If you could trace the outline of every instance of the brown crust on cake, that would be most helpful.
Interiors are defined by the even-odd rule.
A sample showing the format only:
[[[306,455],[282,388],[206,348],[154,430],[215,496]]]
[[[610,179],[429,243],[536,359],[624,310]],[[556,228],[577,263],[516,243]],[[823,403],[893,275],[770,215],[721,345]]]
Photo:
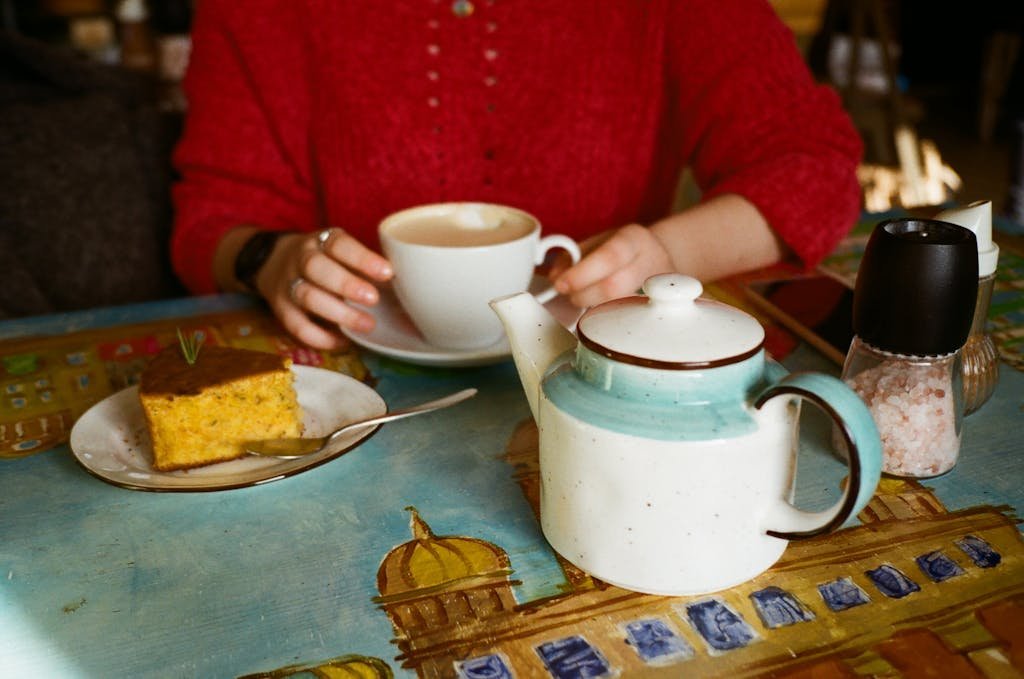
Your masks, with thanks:
[[[271,353],[245,349],[212,345],[203,345],[194,364],[190,365],[186,362],[179,346],[174,344],[167,347],[153,358],[141,375],[139,387],[140,395],[195,395],[208,388],[258,374],[279,371],[288,367],[288,358]]]

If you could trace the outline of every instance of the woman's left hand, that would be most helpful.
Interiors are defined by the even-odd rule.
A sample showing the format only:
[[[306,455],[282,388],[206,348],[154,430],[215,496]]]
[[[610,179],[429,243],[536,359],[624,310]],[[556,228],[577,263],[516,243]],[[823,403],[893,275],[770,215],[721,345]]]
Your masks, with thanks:
[[[287,331],[302,343],[313,348],[332,350],[342,346],[345,341],[339,330],[345,328],[364,333],[374,329],[374,317],[358,306],[372,306],[379,301],[378,285],[390,279],[392,275],[390,263],[383,257],[365,246],[341,228],[328,228],[312,234],[290,234],[282,238],[256,279],[257,288]]]
[[[577,307],[584,308],[612,299],[636,293],[649,276],[673,271],[673,265],[670,255],[655,233],[649,228],[636,224],[631,224],[615,230],[604,232],[582,243],[582,249],[586,254],[580,262],[568,269],[556,264],[551,272],[555,287],[561,294],[568,295],[571,302]]]

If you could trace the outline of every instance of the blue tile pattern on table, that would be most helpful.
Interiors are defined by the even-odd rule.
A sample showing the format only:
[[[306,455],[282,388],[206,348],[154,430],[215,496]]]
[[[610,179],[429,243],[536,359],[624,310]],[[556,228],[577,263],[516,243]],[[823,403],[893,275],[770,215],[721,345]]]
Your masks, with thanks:
[[[910,594],[920,591],[920,586],[899,570],[890,564],[882,564],[877,568],[864,572],[883,594],[890,598],[901,598]]]
[[[686,606],[686,616],[693,627],[714,651],[727,651],[746,646],[758,636],[750,625],[738,614],[721,601],[716,599],[711,599],[693,603]]]
[[[466,660],[458,664],[457,669],[459,679],[513,679],[513,675],[506,662],[500,655],[494,654]]]
[[[833,611],[837,612],[870,602],[868,595],[848,577],[844,577],[818,585],[818,590],[827,606]]]
[[[934,551],[916,557],[915,561],[922,572],[933,581],[937,583],[963,574],[964,570],[954,561],[942,551]]]
[[[627,643],[633,647],[641,658],[648,664],[659,664],[671,661],[687,659],[693,656],[694,650],[687,641],[674,632],[664,620],[654,619],[644,619],[631,622],[626,625]]]
[[[1001,555],[992,548],[990,544],[981,538],[973,535],[968,535],[956,541],[957,546],[978,566],[982,568],[989,568],[997,566],[1001,561]]]
[[[770,629],[791,625],[796,623],[810,621],[815,618],[813,612],[805,606],[792,594],[778,587],[770,586],[752,593],[750,597],[763,624]]]
[[[582,679],[592,677],[610,676],[610,668],[606,659],[581,636],[576,635],[541,644],[536,649],[551,675],[557,679]]]

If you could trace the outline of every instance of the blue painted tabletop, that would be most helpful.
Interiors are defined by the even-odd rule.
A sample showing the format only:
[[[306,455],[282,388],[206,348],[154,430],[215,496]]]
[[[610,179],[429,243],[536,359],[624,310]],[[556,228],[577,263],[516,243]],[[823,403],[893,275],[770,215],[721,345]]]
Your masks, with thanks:
[[[391,624],[374,598],[378,591],[377,572],[387,551],[410,539],[410,507],[415,507],[436,533],[472,536],[503,546],[514,569],[516,598],[524,602],[559,593],[565,578],[504,455],[515,428],[530,418],[527,403],[510,360],[481,368],[422,368],[366,354],[364,359],[391,410],[468,387],[478,387],[478,396],[451,409],[386,425],[354,452],[304,474],[256,487],[210,493],[157,493],[126,490],[98,480],[81,470],[66,446],[0,464],[0,677],[233,677],[346,653],[389,659],[396,655]],[[991,402],[965,420],[961,461],[948,475],[924,482],[950,510],[985,504],[1024,508],[1024,446],[1019,431],[1024,400],[1024,374],[1005,369]],[[243,307],[247,301],[227,297],[190,299],[0,323],[0,339],[77,331],[85,328]],[[807,508],[824,507],[835,499],[846,468],[824,448],[826,426],[811,415],[805,425],[798,481],[798,504]],[[789,369],[837,370],[813,351],[802,347],[784,362]],[[399,663],[392,662],[394,673],[405,677]]]

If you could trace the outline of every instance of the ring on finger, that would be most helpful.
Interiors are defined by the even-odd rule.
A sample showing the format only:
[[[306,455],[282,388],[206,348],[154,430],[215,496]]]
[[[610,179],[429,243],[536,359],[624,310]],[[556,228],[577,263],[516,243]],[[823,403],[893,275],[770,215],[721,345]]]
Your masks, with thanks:
[[[289,296],[292,301],[297,304],[298,300],[296,296],[297,289],[301,284],[305,283],[305,279],[300,276],[292,280],[289,286]]]
[[[327,228],[318,232],[316,237],[319,249],[322,251],[326,250],[327,244],[331,236],[333,229]]]

